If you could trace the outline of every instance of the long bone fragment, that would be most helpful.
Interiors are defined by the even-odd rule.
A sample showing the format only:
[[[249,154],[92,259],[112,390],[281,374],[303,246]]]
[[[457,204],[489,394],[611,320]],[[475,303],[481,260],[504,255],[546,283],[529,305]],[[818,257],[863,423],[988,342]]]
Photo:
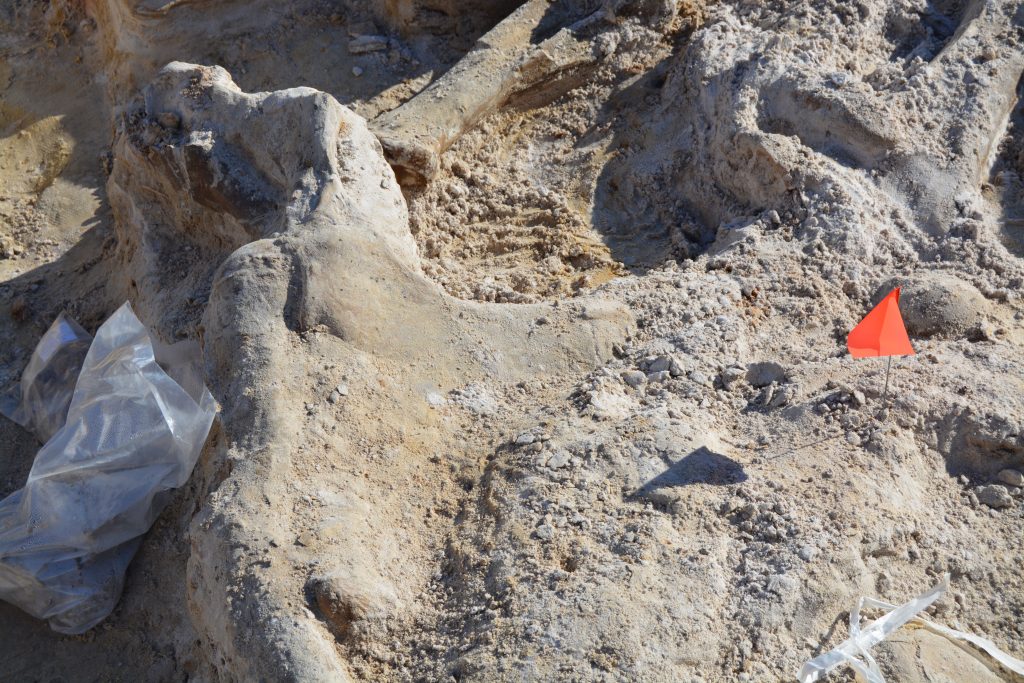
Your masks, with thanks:
[[[539,33],[552,5],[549,0],[529,0],[482,37],[467,55],[440,78],[403,105],[374,119],[370,125],[384,147],[386,157],[395,169],[401,182],[417,184],[430,180],[438,171],[439,157],[454,141],[488,115],[504,105],[515,95],[543,84],[554,84],[571,75],[584,77],[602,58],[589,41],[576,39],[579,32],[605,19],[608,10],[601,9],[539,42],[533,42],[532,37]],[[553,86],[554,96],[562,90]]]

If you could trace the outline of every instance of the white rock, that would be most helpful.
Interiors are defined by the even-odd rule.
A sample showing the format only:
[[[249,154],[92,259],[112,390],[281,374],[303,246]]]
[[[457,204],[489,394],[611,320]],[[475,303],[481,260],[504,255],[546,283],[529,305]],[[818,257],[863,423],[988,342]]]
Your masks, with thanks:
[[[523,432],[517,436],[515,441],[516,445],[528,445],[533,443],[536,439],[535,435],[530,432]]]
[[[637,388],[646,383],[648,377],[644,373],[638,370],[629,370],[631,371],[626,371],[621,374],[622,380],[631,387]]]
[[[1013,504],[1013,500],[1005,486],[992,484],[980,487],[976,491],[978,500],[982,503],[992,508],[996,509],[1009,507]]]
[[[570,454],[567,451],[561,450],[556,452],[548,459],[547,466],[552,469],[559,469],[568,465],[571,458]]]

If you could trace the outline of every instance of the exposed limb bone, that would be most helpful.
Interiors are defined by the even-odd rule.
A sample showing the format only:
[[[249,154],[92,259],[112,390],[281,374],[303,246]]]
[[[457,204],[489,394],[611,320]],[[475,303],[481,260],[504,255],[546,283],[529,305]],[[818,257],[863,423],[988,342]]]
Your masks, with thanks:
[[[539,42],[531,41],[553,5],[549,0],[529,0],[480,39],[476,47],[443,76],[408,102],[371,122],[371,128],[381,141],[388,159],[398,172],[400,181],[423,182],[437,174],[439,156],[461,135],[504,104],[516,94],[574,73],[580,78],[597,65],[600,58],[589,41],[577,40],[576,33],[605,20],[608,10],[602,9]]]
[[[585,367],[606,355],[630,322],[625,310],[584,299],[582,313],[573,306],[508,306],[468,303],[450,298],[420,272],[400,189],[364,121],[321,92],[305,88],[255,95],[241,93],[224,70],[172,63],[149,86],[142,108],[125,119],[117,143],[109,196],[118,219],[125,276],[138,284],[137,308],[167,335],[181,312],[182,291],[167,288],[166,262],[186,244],[199,247],[203,261],[179,279],[181,288],[202,291],[217,270],[202,323],[211,388],[223,405],[224,441],[216,456],[229,472],[193,526],[189,572],[190,604],[195,625],[214,647],[212,660],[225,676],[257,680],[345,679],[328,627],[303,606],[304,579],[273,579],[267,567],[297,563],[292,530],[289,475],[302,434],[292,431],[302,421],[288,395],[299,395],[306,357],[295,350],[299,334],[320,334],[345,350],[341,362],[400,363],[403,370],[367,428],[379,421],[398,425],[425,404],[413,388],[427,382],[445,389],[489,377],[512,382],[556,366]],[[389,566],[381,549],[395,545],[386,518],[352,513],[345,520],[334,551],[349,562],[335,573],[325,600],[384,601],[392,591],[411,599],[424,577],[411,576],[412,563]],[[333,623],[337,614],[378,614],[390,608],[384,603],[356,611],[347,602],[324,616]],[[153,131],[154,119],[170,111],[181,125]],[[334,624],[334,637],[347,638],[347,623]],[[369,490],[364,497],[379,501],[381,493]],[[246,211],[256,198],[260,212]],[[334,454],[343,465],[349,453]],[[547,324],[533,325],[542,314]]]

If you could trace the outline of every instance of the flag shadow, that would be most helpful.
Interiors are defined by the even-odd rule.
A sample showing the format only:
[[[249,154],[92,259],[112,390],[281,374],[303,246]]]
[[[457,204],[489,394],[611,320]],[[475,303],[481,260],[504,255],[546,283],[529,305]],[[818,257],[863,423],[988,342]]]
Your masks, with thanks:
[[[629,498],[634,499],[646,499],[656,501],[670,493],[671,489],[697,484],[708,484],[722,486],[744,482],[748,478],[741,464],[726,456],[702,446],[668,466],[665,471],[640,486]]]

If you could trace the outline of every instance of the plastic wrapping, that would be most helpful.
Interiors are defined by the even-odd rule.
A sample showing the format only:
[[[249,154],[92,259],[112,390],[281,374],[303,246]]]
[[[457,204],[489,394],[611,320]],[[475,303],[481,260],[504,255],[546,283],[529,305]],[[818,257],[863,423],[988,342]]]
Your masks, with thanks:
[[[198,345],[191,342],[156,348],[127,303],[101,326],[87,353],[67,410],[67,421],[39,451],[24,488],[0,502],[0,597],[37,617],[47,619],[54,630],[71,634],[84,632],[105,618],[114,608],[122,590],[125,570],[146,532],[168,500],[168,491],[187,482],[215,416],[215,403],[200,379]]]
[[[64,424],[68,409],[79,373],[93,338],[65,313],[61,313],[39,341],[19,383],[0,399],[0,413],[32,432],[45,444]]]
[[[946,638],[964,649],[991,668],[1001,669],[1024,676],[1024,663],[1001,651],[991,640],[945,627],[923,618],[919,615],[947,591],[949,578],[947,573],[941,582],[928,591],[899,607],[873,598],[861,597],[856,607],[850,612],[850,637],[832,650],[809,660],[798,674],[799,683],[814,683],[835,667],[847,662],[856,671],[860,678],[868,683],[886,683],[881,672],[869,649],[882,641],[899,628],[907,624],[928,630]],[[889,610],[885,615],[862,626],[860,613],[865,607]]]

